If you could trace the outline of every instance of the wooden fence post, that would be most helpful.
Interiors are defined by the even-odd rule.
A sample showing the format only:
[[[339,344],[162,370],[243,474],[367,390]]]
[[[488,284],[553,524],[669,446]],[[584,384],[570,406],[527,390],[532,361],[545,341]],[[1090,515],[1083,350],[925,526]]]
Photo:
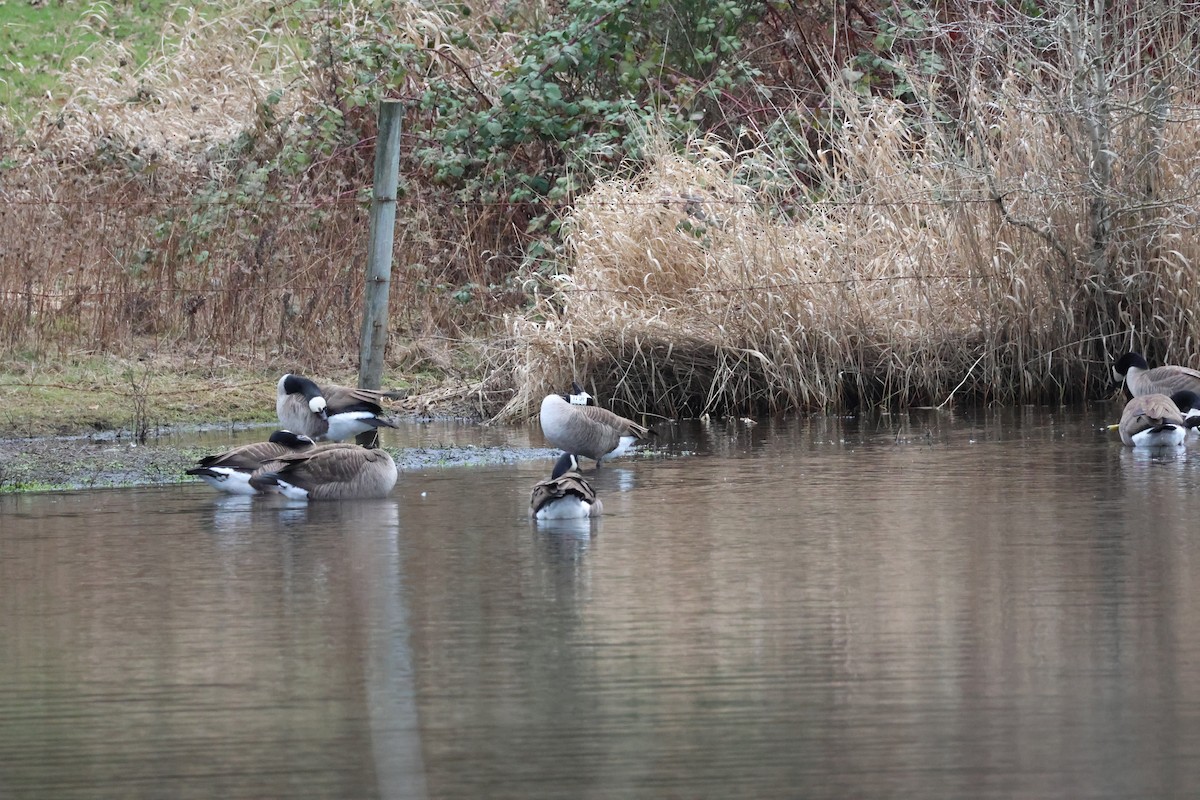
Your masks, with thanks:
[[[363,320],[360,350],[359,388],[377,389],[381,387],[388,330],[388,309],[400,158],[400,137],[403,106],[399,100],[380,100],[378,115],[378,133],[375,154],[372,201],[370,213],[370,241],[365,284]],[[374,430],[360,435],[355,440],[361,445],[372,447],[378,444],[378,431]]]

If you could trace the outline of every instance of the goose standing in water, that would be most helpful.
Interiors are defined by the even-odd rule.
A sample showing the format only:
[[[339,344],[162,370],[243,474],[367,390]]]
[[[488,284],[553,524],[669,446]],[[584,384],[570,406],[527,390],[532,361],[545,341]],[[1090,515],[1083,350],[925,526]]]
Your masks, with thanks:
[[[587,403],[591,398],[577,383],[573,383],[571,395],[549,394],[542,400],[539,417],[544,436],[549,444],[566,452],[595,460],[598,467],[602,459],[622,455],[638,440],[654,434],[648,428],[605,409]]]
[[[386,496],[397,483],[398,469],[390,454],[379,448],[367,449],[354,443],[320,445],[307,451],[282,456],[272,463],[269,471],[257,471],[250,479],[250,484],[260,491],[276,492],[293,499],[311,499],[318,500],[374,498]]]
[[[575,455],[565,452],[555,464],[551,477],[536,484],[532,490],[530,502],[530,513],[533,518],[540,520],[583,518],[597,516],[602,513],[602,505],[592,488],[579,472],[579,465]]]
[[[273,433],[267,441],[243,445],[222,453],[205,457],[199,460],[197,467],[187,470],[186,474],[196,476],[217,490],[233,494],[246,495],[258,494],[259,490],[250,485],[251,475],[267,464],[282,456],[307,450],[316,444],[310,437],[279,429]]]
[[[1175,447],[1183,444],[1189,428],[1200,422],[1199,416],[1187,422],[1171,397],[1163,394],[1147,394],[1132,398],[1126,405],[1119,426],[1120,437],[1125,445],[1135,447]]]
[[[1181,366],[1171,365],[1150,368],[1143,356],[1138,353],[1130,352],[1121,356],[1114,365],[1112,370],[1114,378],[1117,382],[1124,381],[1131,395],[1137,397],[1152,394],[1171,395],[1180,391],[1191,391],[1200,393],[1200,371]]]
[[[385,417],[379,401],[386,393],[373,390],[358,389],[330,384],[322,387],[310,379],[290,373],[282,376],[277,385],[276,409],[281,425],[290,430],[295,430],[315,440],[338,442],[380,427],[396,427],[394,423]]]

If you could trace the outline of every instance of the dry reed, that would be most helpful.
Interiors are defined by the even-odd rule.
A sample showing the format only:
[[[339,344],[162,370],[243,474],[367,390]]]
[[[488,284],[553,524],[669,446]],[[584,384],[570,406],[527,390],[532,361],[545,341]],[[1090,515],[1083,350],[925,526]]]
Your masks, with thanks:
[[[772,159],[768,151],[729,153],[714,143],[697,142],[681,155],[661,141],[649,169],[632,179],[602,182],[578,202],[565,222],[574,262],[531,313],[510,319],[510,332],[521,358],[512,368],[517,391],[498,416],[507,420],[533,412],[542,396],[580,379],[620,411],[651,410],[670,415],[850,408],[862,402],[885,405],[1062,400],[1102,391],[1109,351],[1154,341],[1153,352],[1188,357],[1194,351],[1199,313],[1193,288],[1200,240],[1190,220],[1197,212],[1190,190],[1200,169],[1200,130],[1188,119],[1197,97],[1175,97],[1182,109],[1163,127],[1164,155],[1154,211],[1115,228],[1106,274],[1089,271],[1087,230],[1090,187],[1070,115],[1052,112],[1025,82],[1010,79],[996,90],[969,83],[962,99],[981,126],[974,130],[934,124],[936,108],[927,105],[924,126],[899,102],[834,95],[840,115],[828,152],[814,155],[806,169],[820,171],[824,196],[789,214],[756,201],[749,172]],[[1137,125],[1114,132],[1113,146],[1122,153],[1136,150]],[[1125,189],[1128,177],[1116,174],[1113,194]]]

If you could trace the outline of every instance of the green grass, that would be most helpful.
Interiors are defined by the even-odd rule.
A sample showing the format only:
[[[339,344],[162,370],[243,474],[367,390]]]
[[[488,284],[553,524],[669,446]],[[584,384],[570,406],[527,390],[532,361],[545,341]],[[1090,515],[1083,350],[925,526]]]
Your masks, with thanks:
[[[275,418],[274,397],[278,372],[175,359],[130,360],[103,356],[88,356],[79,358],[62,358],[52,363],[14,358],[0,364],[0,438],[62,435],[111,430],[131,430],[137,426],[138,400],[143,401],[144,422],[153,430],[162,426],[235,422],[269,422]]]
[[[141,64],[160,44],[164,26],[173,10],[178,9],[177,0],[131,0],[114,4],[81,2],[75,0],[0,0],[0,106],[11,121],[20,126],[28,123],[39,110],[60,106],[64,91],[61,75],[71,62],[96,43],[104,40],[124,43],[134,55],[136,64]]]

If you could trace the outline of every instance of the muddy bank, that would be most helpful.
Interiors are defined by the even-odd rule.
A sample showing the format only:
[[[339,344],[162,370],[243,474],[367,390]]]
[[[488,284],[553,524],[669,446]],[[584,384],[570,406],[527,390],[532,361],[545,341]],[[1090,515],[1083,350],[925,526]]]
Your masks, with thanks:
[[[0,440],[0,492],[16,492],[174,484],[199,481],[184,474],[201,456],[220,451],[220,447],[201,447],[151,440],[142,445],[117,436],[107,435],[103,437],[55,437]],[[552,460],[559,451],[535,447],[438,444],[437,446],[405,448],[386,447],[402,470],[509,463],[527,460]],[[264,439],[269,433],[271,426],[262,426]]]

